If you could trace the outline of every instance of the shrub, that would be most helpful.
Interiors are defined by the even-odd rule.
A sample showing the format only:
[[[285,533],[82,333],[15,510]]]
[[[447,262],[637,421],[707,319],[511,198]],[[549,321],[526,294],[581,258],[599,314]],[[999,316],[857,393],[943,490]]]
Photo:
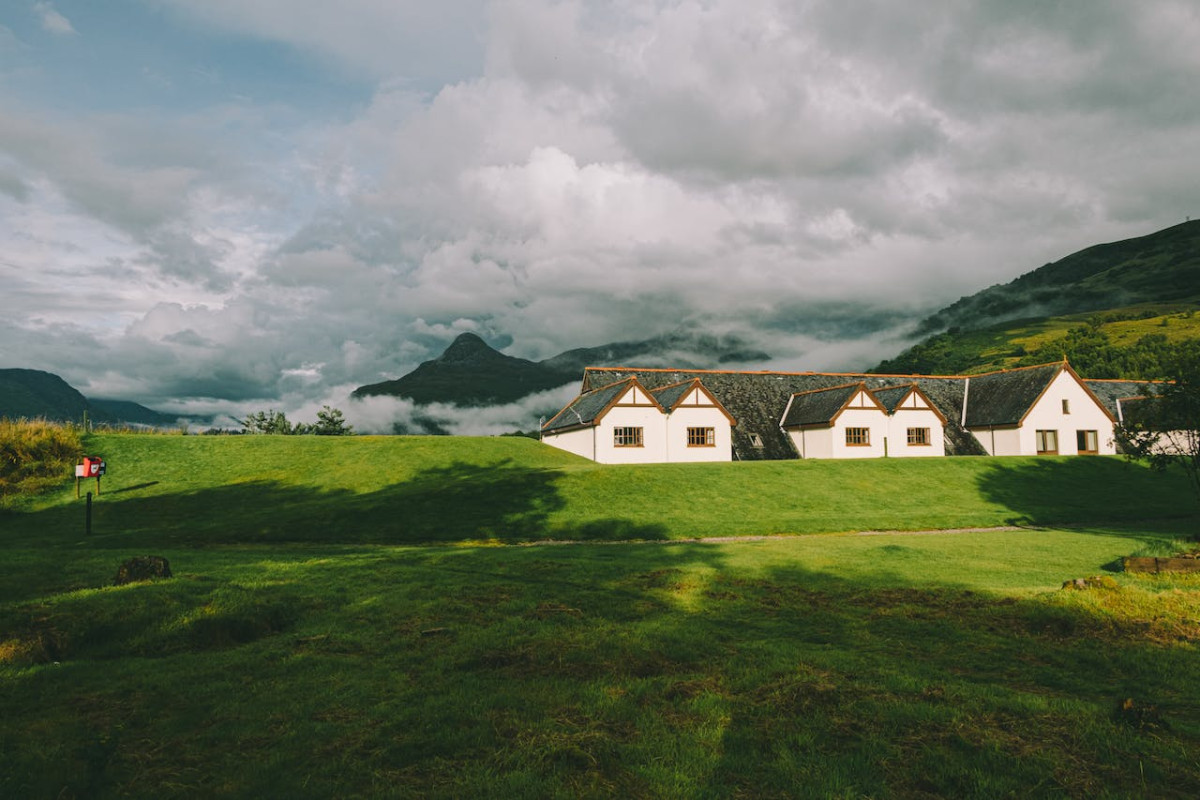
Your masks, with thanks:
[[[73,474],[73,468],[84,451],[79,431],[75,428],[41,420],[16,420],[0,419],[0,498],[18,494],[37,492],[58,484]]]

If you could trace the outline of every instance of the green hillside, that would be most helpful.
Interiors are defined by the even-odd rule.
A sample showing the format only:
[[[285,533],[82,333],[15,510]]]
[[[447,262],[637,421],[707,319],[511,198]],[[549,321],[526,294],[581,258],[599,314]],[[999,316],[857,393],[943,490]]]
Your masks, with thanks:
[[[1183,343],[1200,340],[1200,320],[1194,314],[1200,307],[1200,221],[1190,221],[1143,237],[1091,247],[1025,274],[1007,284],[994,286],[961,299],[924,320],[917,329],[926,338],[871,370],[877,373],[918,374],[971,374],[1061,360],[1065,356],[1079,372],[1089,378],[1154,379],[1166,377],[1166,367]]]
[[[968,458],[601,466],[528,439],[509,437],[350,437],[332,443],[327,437],[194,437],[109,434],[89,437],[88,450],[105,458],[109,470],[96,511],[96,535],[141,546],[284,542],[403,543],[494,540],[512,542],[545,539],[674,539],[691,537],[1113,521],[1178,516],[1182,486],[1120,459],[1004,459]],[[33,501],[35,510],[6,521],[12,536],[41,537],[46,529],[77,524],[73,483],[64,479],[62,491]]]
[[[957,459],[604,467],[522,438],[96,435],[83,446],[108,461],[89,538],[71,478],[0,516],[0,797],[515,797],[979,797],[1194,797],[1200,794],[1200,657],[1200,582],[1193,578],[1111,572],[1123,554],[1173,554],[1198,521],[1184,482],[1115,458]],[[1074,522],[1070,528],[680,542],[686,536],[994,524],[1007,521]],[[153,553],[170,559],[174,578],[112,587],[121,560]],[[1087,590],[1059,590],[1063,580],[1097,575]],[[530,539],[569,539],[576,543],[504,546]]]
[[[1177,225],[1143,237],[1093,246],[1024,274],[1007,284],[996,285],[959,300],[922,321],[918,333],[935,333],[953,328],[979,328],[1014,319],[1070,315],[1126,307],[1143,303],[1194,303],[1200,299],[1200,219]]]
[[[925,339],[894,358],[882,362],[871,371],[884,374],[976,374],[995,370],[1053,362],[1066,357],[1078,372],[1088,378],[1150,380],[1168,377],[1168,364],[1181,349],[1200,341],[1200,303],[1146,304],[1107,311],[1012,321],[974,330],[954,329]]]

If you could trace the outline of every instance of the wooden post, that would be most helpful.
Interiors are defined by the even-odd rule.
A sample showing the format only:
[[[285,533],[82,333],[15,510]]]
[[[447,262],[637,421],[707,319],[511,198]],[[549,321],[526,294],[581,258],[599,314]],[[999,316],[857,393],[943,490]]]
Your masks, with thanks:
[[[92,494],[89,490],[86,495],[86,512],[85,535],[90,537],[92,529]]]

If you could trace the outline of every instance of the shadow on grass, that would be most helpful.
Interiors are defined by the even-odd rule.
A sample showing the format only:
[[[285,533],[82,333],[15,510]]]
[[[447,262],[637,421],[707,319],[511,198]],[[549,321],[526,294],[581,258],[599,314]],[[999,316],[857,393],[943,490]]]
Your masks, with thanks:
[[[680,543],[614,547],[368,549],[341,555],[281,546],[277,556],[260,550],[196,551],[220,577],[135,586],[95,598],[75,597],[52,613],[58,629],[87,631],[99,601],[107,634],[77,638],[61,669],[20,676],[0,687],[9,768],[0,775],[0,796],[111,796],[168,779],[181,795],[280,793],[292,796],[575,796],[814,797],[1194,796],[1200,791],[1200,708],[1192,688],[1200,676],[1193,644],[1167,644],[1124,614],[1099,613],[1083,601],[1106,596],[1064,592],[1027,600],[924,585],[882,569],[853,581],[791,561],[728,545]],[[1127,719],[1114,714],[1123,697],[1156,712]],[[137,657],[182,647],[188,655],[138,666]],[[220,625],[194,625],[212,607],[241,623]],[[158,713],[163,693],[170,697],[172,714]],[[534,513],[517,503],[504,513]]]
[[[509,460],[491,465],[460,463],[423,470],[404,482],[370,493],[299,487],[264,481],[241,483],[196,492],[122,497],[110,503],[98,497],[93,510],[93,534],[88,544],[99,548],[282,542],[399,544],[489,540],[508,543],[547,539],[598,540],[667,538],[665,526],[639,524],[619,518],[552,523],[552,516],[565,506],[556,486],[560,471],[520,467]],[[83,542],[84,509],[77,504],[25,515],[19,522],[28,541],[59,540],[73,535]]]
[[[1067,592],[1032,599],[1005,598],[966,590],[921,587],[892,574],[857,583],[795,565],[748,569],[729,565],[726,548],[697,544],[622,548],[613,556],[595,548],[573,548],[571,554],[522,552],[503,559],[509,574],[497,575],[495,559],[479,551],[452,558],[455,574],[472,576],[472,595],[422,624],[462,628],[446,654],[467,686],[571,686],[553,699],[534,691],[523,709],[484,700],[484,717],[498,735],[484,773],[504,763],[547,780],[546,790],[585,793],[590,785],[624,796],[659,795],[665,787],[650,782],[655,758],[669,761],[681,794],[703,797],[766,796],[1091,796],[1156,788],[1170,796],[1193,796],[1200,788],[1200,767],[1188,756],[1200,735],[1200,707],[1189,687],[1200,675],[1192,647],[1173,647],[1171,630],[1150,631],[1125,615],[1119,592],[1096,602],[1119,613],[1097,613],[1083,596]],[[1152,711],[1146,717],[1118,713],[1124,698]],[[590,576],[591,582],[561,580],[572,569]],[[427,562],[430,575],[445,565],[435,557]],[[661,752],[647,752],[645,741],[658,739]]]
[[[1136,524],[1151,523],[1165,519],[1182,520],[1195,519],[1200,510],[1181,475],[1166,472],[1152,481],[1145,480],[1147,467],[1114,457],[1047,457],[1035,459],[994,459],[978,480],[982,497],[1011,511],[1008,524],[1044,526],[1067,525],[1083,520]],[[1146,532],[1147,543],[1165,537]]]

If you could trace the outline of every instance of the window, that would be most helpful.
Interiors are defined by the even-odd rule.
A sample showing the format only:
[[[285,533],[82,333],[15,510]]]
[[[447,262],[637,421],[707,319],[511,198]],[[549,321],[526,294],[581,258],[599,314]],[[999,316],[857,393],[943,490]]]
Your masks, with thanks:
[[[1051,430],[1036,430],[1036,447],[1038,455],[1054,454],[1058,454],[1057,435],[1057,431]]]
[[[1069,399],[1064,399],[1060,402],[1062,402],[1062,412],[1065,416],[1070,414],[1070,404]]]
[[[616,427],[614,430],[614,447],[643,447],[643,427]]]
[[[846,446],[866,446],[870,444],[869,437],[869,428],[858,428],[848,427],[846,430]]]
[[[907,428],[907,442],[909,446],[920,445],[931,445],[930,428]]]
[[[756,433],[750,433],[749,436],[750,442],[752,447],[757,448],[763,448],[764,446],[763,441],[760,434]]]
[[[1081,454],[1098,454],[1098,432],[1094,430],[1079,430],[1077,433],[1077,451]]]
[[[715,429],[711,427],[689,427],[687,430],[687,441],[689,447],[715,447]]]

